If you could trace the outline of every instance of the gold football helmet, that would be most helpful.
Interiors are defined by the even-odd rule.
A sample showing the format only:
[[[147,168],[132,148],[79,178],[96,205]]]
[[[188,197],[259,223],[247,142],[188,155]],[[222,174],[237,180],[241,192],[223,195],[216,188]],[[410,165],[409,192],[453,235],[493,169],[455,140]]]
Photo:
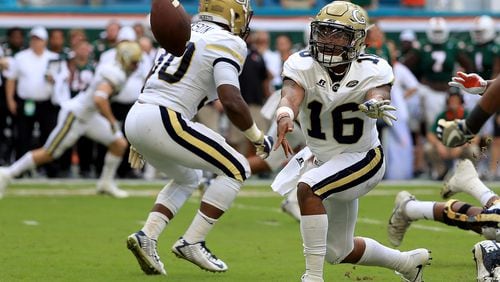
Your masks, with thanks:
[[[249,32],[249,28],[248,26],[252,16],[252,10],[250,4],[250,0],[200,0],[199,9],[199,16],[200,20],[204,20],[226,25],[230,28],[230,32],[243,38],[247,36]]]
[[[334,1],[321,9],[311,23],[311,30],[309,39],[309,43],[311,54],[317,61],[325,67],[332,67],[337,65],[349,63],[358,58],[365,45],[365,40],[368,27],[369,18],[365,10],[357,5],[343,1]]]
[[[132,73],[136,70],[138,65],[142,58],[142,51],[138,43],[129,41],[125,41],[120,43],[116,47],[116,59],[119,63],[124,71],[128,74]]]

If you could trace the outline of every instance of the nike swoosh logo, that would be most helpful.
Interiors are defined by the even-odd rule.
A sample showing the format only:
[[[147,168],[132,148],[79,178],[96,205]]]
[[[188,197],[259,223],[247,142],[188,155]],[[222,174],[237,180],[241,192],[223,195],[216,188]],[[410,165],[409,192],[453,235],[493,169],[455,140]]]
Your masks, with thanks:
[[[419,270],[418,271],[416,275],[414,280],[412,281],[416,281],[419,276],[420,272],[421,273],[423,267],[422,265],[418,265],[415,267]]]

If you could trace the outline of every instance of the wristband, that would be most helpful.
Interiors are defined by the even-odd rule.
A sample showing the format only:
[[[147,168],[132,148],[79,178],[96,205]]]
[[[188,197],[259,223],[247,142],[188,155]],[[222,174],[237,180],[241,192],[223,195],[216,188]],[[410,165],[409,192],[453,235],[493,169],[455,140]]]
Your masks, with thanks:
[[[289,107],[285,106],[280,106],[276,111],[276,118],[278,119],[281,117],[279,116],[287,115],[291,118],[290,119],[294,120],[294,114],[293,110]]]
[[[243,133],[246,137],[248,139],[252,142],[254,143],[259,141],[263,135],[261,130],[259,129],[255,123],[253,123],[253,125],[248,129],[244,131],[243,132]]]

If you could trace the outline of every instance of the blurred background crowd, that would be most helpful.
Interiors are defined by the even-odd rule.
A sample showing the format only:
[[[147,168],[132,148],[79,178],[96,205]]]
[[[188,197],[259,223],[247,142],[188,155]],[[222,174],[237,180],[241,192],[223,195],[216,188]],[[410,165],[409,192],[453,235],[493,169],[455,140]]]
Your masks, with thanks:
[[[374,54],[389,61],[394,68],[395,78],[392,94],[392,102],[398,109],[398,120],[393,127],[380,126],[380,135],[387,157],[386,179],[403,180],[416,178],[438,180],[445,178],[458,158],[469,158],[479,165],[482,178],[489,180],[499,179],[500,139],[500,113],[492,118],[472,144],[457,148],[447,148],[438,141],[435,134],[437,119],[444,118],[449,120],[465,117],[479,98],[449,87],[447,83],[456,71],[475,72],[487,80],[500,74],[500,39],[497,33],[496,17],[478,16],[469,18],[470,30],[458,32],[449,27],[448,18],[434,17],[426,19],[424,30],[405,29],[388,34],[375,19],[367,37],[366,53]],[[0,166],[10,164],[29,150],[41,146],[55,125],[60,105],[88,87],[97,66],[114,54],[108,51],[121,41],[138,41],[144,53],[140,67],[127,81],[120,100],[112,99],[112,108],[116,117],[122,122],[138,95],[155,57],[157,45],[152,37],[147,20],[124,24],[119,20],[111,19],[97,32],[80,28],[48,28],[33,22],[32,26],[6,27],[0,48]],[[255,29],[247,39],[249,50],[240,79],[242,95],[249,105],[260,128],[268,128],[272,122],[260,113],[267,99],[281,87],[281,69],[284,61],[293,53],[307,47],[308,36],[307,22],[301,35],[288,33]],[[75,177],[93,178],[100,174],[106,148],[83,137],[74,147],[68,150],[62,158],[53,163],[29,172],[20,177]],[[232,145],[245,155],[251,156],[253,147],[236,128],[232,127],[217,102],[203,107],[197,119],[225,136]],[[450,9],[465,1],[411,0],[353,0],[371,11],[380,7],[409,7],[422,10],[432,3],[436,9],[448,3]],[[79,1],[51,0],[0,0],[2,7],[25,5],[31,6],[56,5],[109,5],[126,3],[130,0],[101,0]],[[253,5],[275,7],[310,9],[311,17],[324,4],[324,0],[257,0]],[[150,166],[142,171],[131,170],[125,159],[118,171],[118,178],[150,178],[159,177]],[[132,1],[136,4],[141,3],[149,7],[150,1]],[[491,1],[480,1],[483,6],[493,5]]]

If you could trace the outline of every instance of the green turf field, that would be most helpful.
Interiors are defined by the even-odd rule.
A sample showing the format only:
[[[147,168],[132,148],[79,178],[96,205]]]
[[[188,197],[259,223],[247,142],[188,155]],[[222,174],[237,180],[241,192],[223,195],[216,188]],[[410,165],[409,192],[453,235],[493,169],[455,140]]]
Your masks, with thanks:
[[[229,265],[229,272],[220,274],[212,274],[174,256],[170,251],[170,247],[188,226],[198,206],[199,194],[193,195],[159,239],[159,253],[167,269],[168,277],[161,276],[149,277],[142,273],[135,259],[126,247],[126,237],[141,227],[154,200],[156,191],[161,188],[161,183],[122,185],[125,189],[134,192],[135,196],[121,200],[93,195],[93,183],[43,183],[16,183],[10,186],[7,194],[0,202],[0,281],[267,281],[299,281],[304,269],[299,224],[280,210],[281,197],[265,186],[246,186],[232,207],[219,222],[207,238],[207,246]],[[473,244],[483,238],[477,235],[433,222],[419,221],[412,225],[400,249],[405,250],[421,247],[429,248],[432,252],[432,265],[425,269],[425,281],[474,281],[475,271],[471,250]],[[386,223],[393,207],[394,196],[400,189],[407,189],[420,199],[439,200],[439,187],[426,185],[406,187],[382,185],[360,200],[360,214],[356,233],[388,244],[386,233]],[[325,281],[398,281],[398,277],[388,269],[347,265],[325,265]],[[456,195],[460,199],[475,202],[470,197]]]

